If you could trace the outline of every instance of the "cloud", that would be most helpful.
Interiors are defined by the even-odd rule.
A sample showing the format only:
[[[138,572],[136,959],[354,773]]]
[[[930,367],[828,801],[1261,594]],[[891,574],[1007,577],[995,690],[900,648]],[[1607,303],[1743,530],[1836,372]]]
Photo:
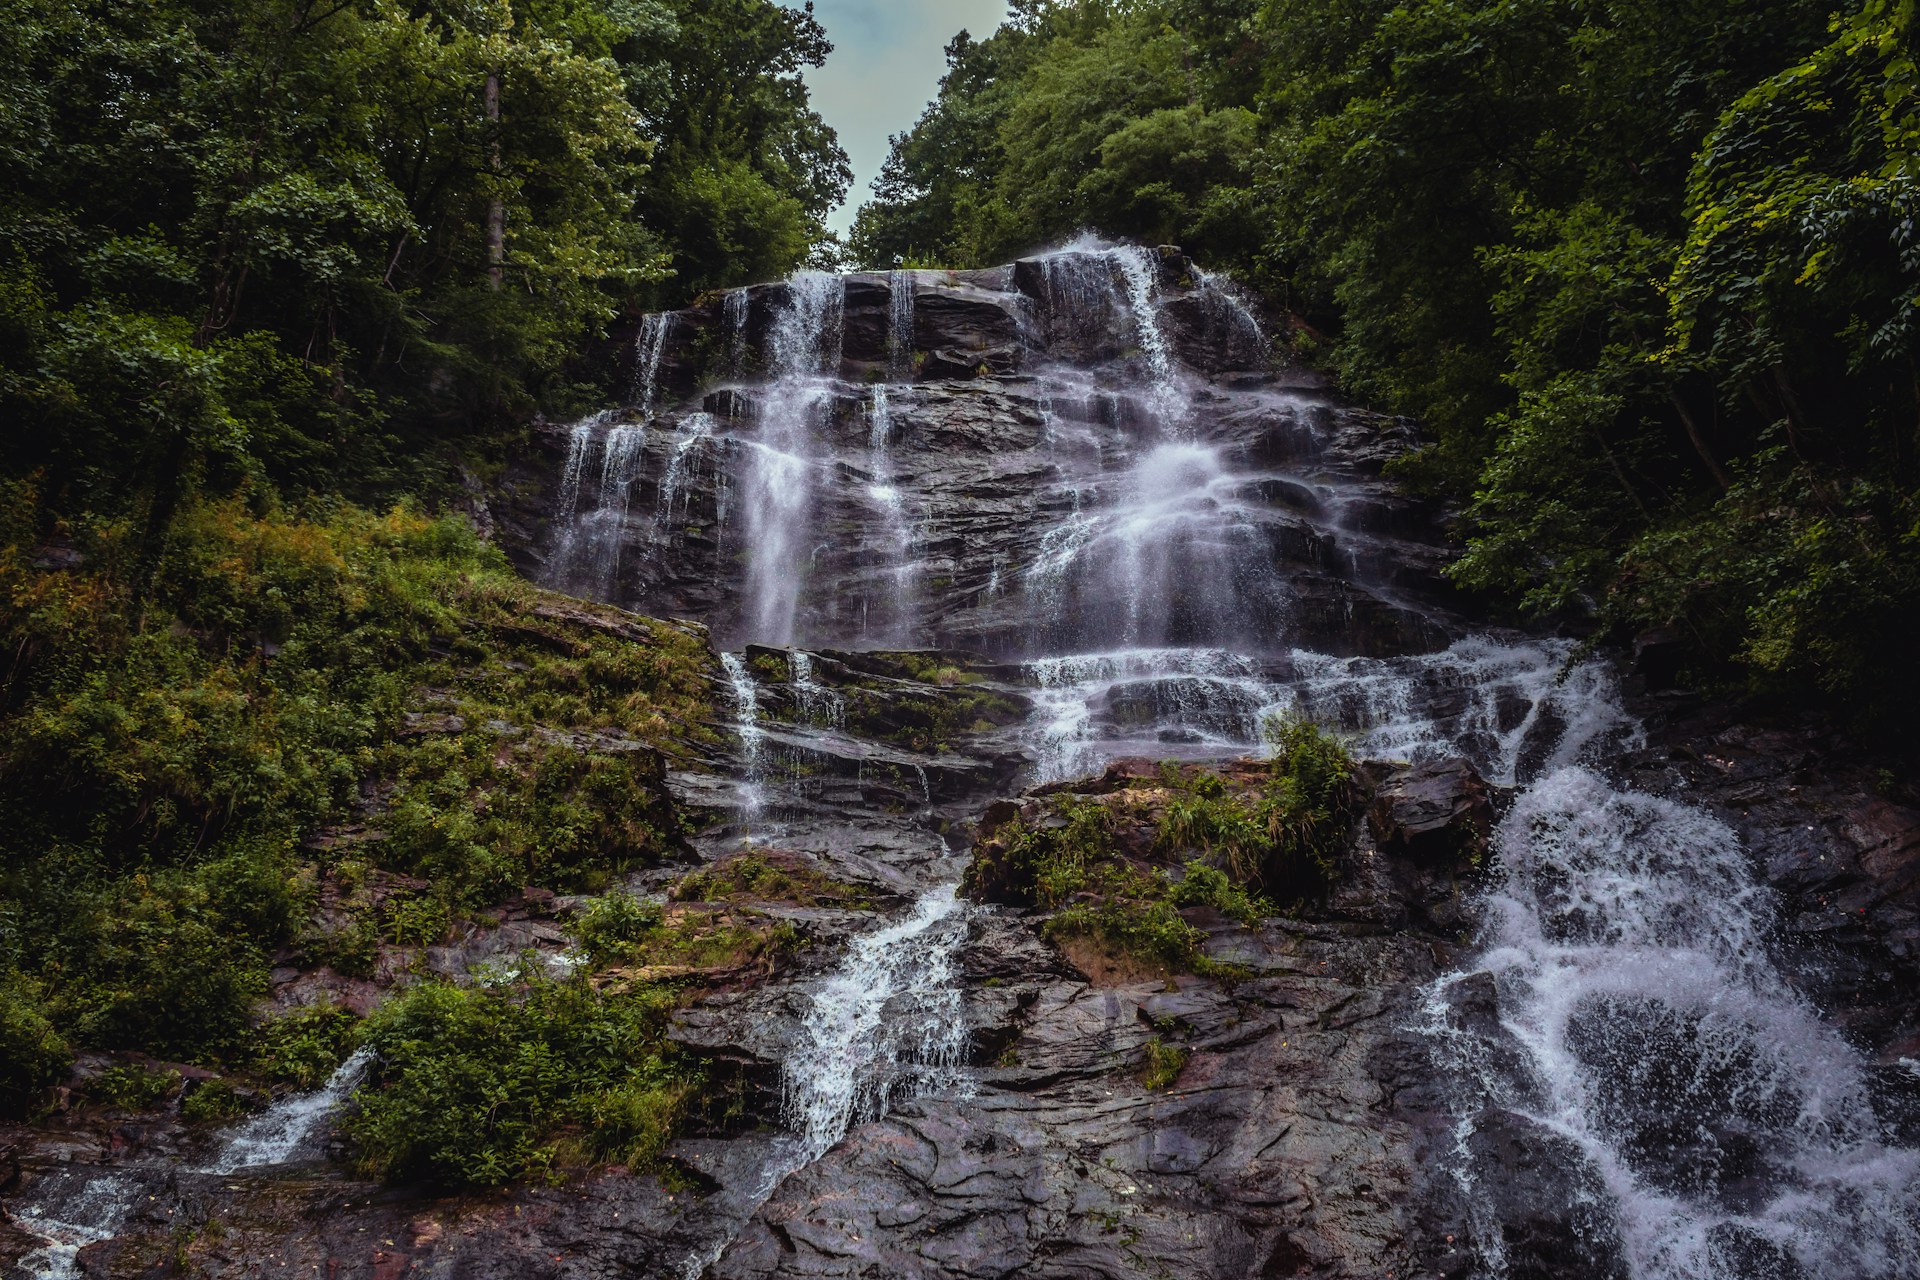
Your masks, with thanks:
[[[936,92],[938,79],[945,72],[944,47],[961,28],[982,39],[998,26],[1006,14],[1005,0],[815,0],[815,12],[836,47],[823,68],[809,68],[806,77],[815,109],[835,128],[854,168],[855,180],[846,204],[828,221],[844,234],[887,155],[889,136],[909,128]]]

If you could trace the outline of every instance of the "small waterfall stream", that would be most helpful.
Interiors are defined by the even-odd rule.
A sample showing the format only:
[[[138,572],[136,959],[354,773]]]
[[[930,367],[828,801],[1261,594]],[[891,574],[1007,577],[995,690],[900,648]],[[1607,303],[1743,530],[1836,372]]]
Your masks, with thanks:
[[[305,1149],[318,1127],[342,1106],[367,1073],[373,1061],[372,1049],[364,1047],[357,1049],[340,1064],[317,1091],[286,1097],[241,1126],[208,1164],[205,1171],[225,1175],[249,1168],[283,1164]]]

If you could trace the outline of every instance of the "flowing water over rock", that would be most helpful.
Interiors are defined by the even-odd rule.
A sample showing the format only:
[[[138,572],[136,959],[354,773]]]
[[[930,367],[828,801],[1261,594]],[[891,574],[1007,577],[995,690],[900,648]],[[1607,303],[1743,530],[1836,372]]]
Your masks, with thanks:
[[[979,744],[1011,743],[1027,781],[1059,784],[1123,757],[1218,759],[1258,749],[1265,720],[1291,710],[1347,732],[1363,755],[1419,761],[1464,757],[1489,781],[1521,790],[1499,833],[1502,876],[1487,900],[1485,942],[1408,1017],[1453,1075],[1451,1179],[1468,1193],[1476,1273],[1520,1274],[1529,1244],[1500,1201],[1470,1194],[1499,1156],[1488,1113],[1535,1127],[1585,1273],[1675,1279],[1713,1274],[1893,1276],[1915,1267],[1915,1156],[1880,1133],[1858,1058],[1769,968],[1766,900],[1732,831],[1683,804],[1614,789],[1594,770],[1644,741],[1609,668],[1563,643],[1480,632],[1449,615],[1429,518],[1378,480],[1380,462],[1409,444],[1402,425],[1347,410],[1267,369],[1258,322],[1225,282],[1150,250],[1084,241],[996,272],[799,278],[782,288],[736,291],[716,309],[733,345],[761,342],[764,380],[739,382],[737,357],[694,405],[733,462],[692,489],[684,470],[667,478],[711,558],[620,582],[608,596],[644,611],[704,615],[732,644],[933,646],[988,655],[951,659],[1032,708],[1010,729],[975,728]],[[799,1168],[884,1111],[896,1064],[958,1061],[960,1041],[929,1052],[924,1027],[964,1016],[949,981],[897,1025],[881,1012],[930,960],[916,944],[951,893],[934,886],[897,922],[854,941],[845,966],[821,985],[783,1069]],[[848,695],[830,704],[811,657],[795,649],[786,691],[795,759],[847,758]],[[1491,982],[1491,1017],[1474,1025],[1447,996]],[[767,745],[755,712],[743,710],[741,741],[750,779]],[[738,707],[754,706],[738,657],[727,656]],[[827,793],[811,783],[783,801],[792,816]],[[853,767],[863,786],[880,757],[864,754]],[[684,369],[685,390],[713,373]]]
[[[701,1181],[687,1196],[601,1180],[564,1193],[602,1215],[548,1205],[499,1229],[538,1234],[539,1273],[770,1276],[1337,1276],[1802,1280],[1920,1275],[1920,1136],[1895,1105],[1917,1089],[1874,1067],[1801,990],[1751,838],[1685,797],[1643,794],[1614,766],[1666,769],[1613,666],[1566,641],[1495,631],[1463,620],[1438,571],[1446,556],[1434,514],[1393,490],[1381,467],[1417,442],[1408,424],[1343,406],[1305,372],[1276,364],[1248,302],[1173,251],[1082,241],[993,271],[803,274],[644,321],[629,344],[631,404],[553,430],[523,489],[545,499],[504,515],[510,555],[536,580],[653,615],[704,621],[721,648],[712,671],[726,758],[670,777],[706,860],[747,848],[805,860],[873,894],[865,908],[793,907],[790,918],[832,944],[781,981],[711,994],[680,1011],[671,1035],[760,1100],[756,1128],[688,1136],[675,1151]],[[1294,712],[1338,729],[1371,764],[1342,884],[1256,927],[1190,910],[1212,977],[1139,972],[1054,947],[1020,906],[965,904],[954,893],[969,844],[1017,811],[1045,820],[1030,786],[1096,797],[1173,761],[1207,761],[1247,779],[1270,718]],[[1143,1085],[1142,1065],[1177,1044],[1177,1087]],[[1453,836],[1493,827],[1491,861],[1477,862]],[[460,1256],[475,1274],[504,1274],[480,1244]]]
[[[318,1128],[343,1105],[365,1075],[372,1061],[372,1051],[363,1047],[350,1054],[317,1091],[285,1098],[245,1124],[227,1141],[205,1170],[217,1174],[233,1174],[238,1170],[283,1164],[305,1151]]]

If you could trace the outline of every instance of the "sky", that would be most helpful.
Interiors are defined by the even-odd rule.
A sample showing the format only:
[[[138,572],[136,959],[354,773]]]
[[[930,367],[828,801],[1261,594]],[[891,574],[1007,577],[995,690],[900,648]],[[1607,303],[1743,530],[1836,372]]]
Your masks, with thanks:
[[[822,68],[808,68],[805,76],[814,108],[836,130],[856,175],[845,205],[829,218],[829,226],[845,235],[887,155],[889,135],[909,129],[932,98],[945,68],[943,50],[954,34],[963,28],[982,39],[998,27],[1007,10],[1004,0],[815,0],[815,13],[836,48]]]

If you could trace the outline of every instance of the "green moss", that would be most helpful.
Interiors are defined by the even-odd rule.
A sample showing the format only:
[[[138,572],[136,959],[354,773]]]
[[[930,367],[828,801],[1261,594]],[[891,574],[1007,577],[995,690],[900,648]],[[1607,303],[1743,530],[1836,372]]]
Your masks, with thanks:
[[[761,850],[748,850],[685,876],[670,889],[670,898],[682,902],[764,901],[813,906],[825,903],[858,908],[870,905],[870,895],[863,889],[831,877],[795,855],[775,857]]]

